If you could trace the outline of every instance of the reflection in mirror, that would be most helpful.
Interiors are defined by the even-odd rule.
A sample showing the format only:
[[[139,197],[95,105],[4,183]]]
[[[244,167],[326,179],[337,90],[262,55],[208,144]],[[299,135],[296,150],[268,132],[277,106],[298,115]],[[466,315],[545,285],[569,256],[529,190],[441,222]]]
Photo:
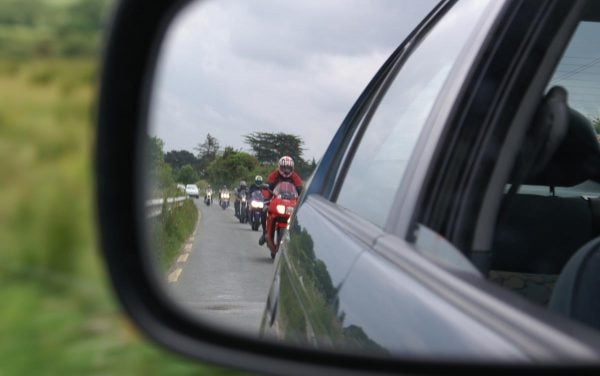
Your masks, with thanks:
[[[324,2],[316,0],[297,2],[225,0],[193,2],[183,9],[170,25],[160,49],[150,98],[145,196],[151,258],[168,295],[182,308],[207,323],[258,337],[268,294],[273,281],[277,243],[285,235],[287,220],[298,198],[293,190],[305,185],[332,136],[350,108],[379,67],[433,6],[433,2],[362,1]],[[319,259],[307,260],[306,281],[320,287],[318,299],[333,303],[339,276],[327,270]],[[291,157],[296,177],[291,188],[269,184],[268,178],[284,155]],[[338,334],[356,337],[356,341],[369,341],[358,330]],[[323,312],[334,318],[339,312]],[[264,224],[270,229],[263,235]],[[286,159],[284,169],[292,163]]]

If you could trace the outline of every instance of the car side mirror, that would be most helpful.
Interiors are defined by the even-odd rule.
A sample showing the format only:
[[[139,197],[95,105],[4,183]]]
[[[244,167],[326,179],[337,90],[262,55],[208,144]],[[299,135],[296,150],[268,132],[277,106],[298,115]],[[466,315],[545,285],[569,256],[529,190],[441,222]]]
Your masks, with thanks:
[[[348,352],[335,352],[253,337],[232,328],[218,326],[193,314],[174,303],[148,254],[152,248],[147,220],[148,215],[145,181],[148,173],[145,169],[149,146],[148,138],[148,125],[153,115],[151,106],[152,96],[163,44],[168,38],[170,26],[180,12],[185,12],[190,3],[186,1],[163,1],[121,0],[116,9],[104,52],[98,112],[98,130],[96,142],[96,191],[102,253],[117,297],[127,314],[144,334],[167,348],[197,359],[262,373],[277,374],[308,374],[312,373],[371,374],[386,370],[402,369],[408,364],[402,360],[375,357]],[[387,56],[388,51],[373,63],[368,59],[371,70],[362,71],[362,80],[354,82],[356,93],[348,95],[340,117],[345,114],[368,80]],[[182,203],[177,196],[161,201],[165,210],[171,210],[168,205]],[[236,184],[244,176],[228,182],[213,182],[214,186]],[[390,45],[390,53],[396,46],[398,40],[394,39]],[[215,67],[214,62],[203,60],[208,67]],[[220,2],[201,2],[208,7]],[[204,42],[202,33],[193,34]],[[334,120],[331,132],[335,132],[337,125]],[[238,1],[243,8],[247,6],[245,1]],[[288,56],[290,64],[297,58]],[[236,152],[233,148],[222,153]],[[161,145],[158,141],[150,146]],[[197,183],[192,179],[186,183]]]
[[[220,242],[251,234],[253,247],[260,249],[259,226],[247,228],[250,210],[240,213],[235,197],[238,183],[269,172],[273,156],[294,155],[297,172],[303,173],[304,197],[314,198],[312,212],[325,212],[345,224],[362,222],[350,209],[340,215],[335,197],[339,181],[326,186],[326,180],[342,179],[355,147],[344,148],[362,137],[365,125],[405,59],[452,8],[463,3],[482,12],[471,21],[490,30],[497,17],[502,28],[513,24],[498,15],[537,5],[529,3],[501,3],[419,0],[399,2],[326,2],[315,1],[289,2],[229,0],[214,2],[121,0],[117,6],[103,58],[96,144],[96,193],[102,254],[118,299],[128,316],[148,337],[167,348],[193,358],[265,374],[363,374],[370,375],[394,373],[437,374],[449,372],[484,373],[488,370],[510,373],[512,365],[469,362],[450,351],[447,358],[426,358],[429,344],[409,329],[404,340],[414,347],[394,342],[396,354],[368,337],[359,324],[365,317],[353,317],[336,298],[352,268],[368,268],[373,259],[390,259],[384,274],[370,269],[374,280],[396,269],[410,270],[402,281],[411,281],[416,295],[445,288],[439,280],[427,280],[412,268],[419,254],[410,254],[412,264],[398,266],[393,251],[381,256],[365,247],[392,247],[387,243],[404,242],[369,222],[358,234],[340,230],[339,238],[359,237],[354,256],[343,260],[347,269],[332,271],[312,252],[316,242],[293,220],[303,209],[288,203],[273,205],[283,219],[275,223],[278,242],[287,241],[294,230],[301,235],[285,244],[274,263],[265,255],[249,258],[249,249],[227,246]],[[217,269],[232,264],[216,258],[186,270],[185,265],[207,249],[201,246],[193,253],[194,243],[213,233],[198,226],[219,219],[228,220],[216,226],[227,231],[209,239],[214,254],[230,252],[237,268]],[[217,187],[233,186],[231,204],[189,199],[181,189],[186,184]],[[477,307],[470,332],[490,336],[492,330],[503,342],[505,325],[496,313]],[[247,281],[234,281],[227,287],[205,283],[180,288],[183,277],[191,280],[213,273],[232,279],[247,264],[255,268]],[[461,322],[463,296],[454,291],[451,304],[436,300],[427,303],[438,306],[447,322]],[[298,312],[282,311],[279,301],[300,296],[319,319],[309,324]],[[305,269],[296,286],[280,276],[283,260],[296,257]],[[261,318],[252,323],[261,330],[270,325],[283,341],[238,328],[241,316]],[[168,252],[156,244],[160,238],[167,243],[163,226],[187,226],[182,235],[175,231],[180,243]],[[300,335],[291,335],[270,320],[276,314],[302,328]],[[507,346],[494,359],[538,360]],[[258,287],[259,301],[251,301],[230,292]],[[413,321],[424,320],[401,296],[392,307],[403,305]],[[315,159],[335,167],[307,180],[316,166]],[[520,345],[538,348],[513,327],[510,333]],[[287,247],[294,241],[310,249],[303,258]],[[360,279],[351,294],[362,308],[360,289],[369,279]],[[455,339],[464,333],[445,332],[445,344],[455,349]],[[416,105],[433,89],[417,84]],[[438,32],[459,26],[457,13]],[[370,306],[369,319],[381,323],[378,307]],[[182,154],[178,143],[191,142],[187,129],[195,140]],[[186,221],[173,220],[174,212],[186,212]],[[440,327],[426,327],[436,342]],[[363,241],[370,229],[375,229],[378,237]],[[342,282],[333,284],[330,273],[342,275]],[[330,222],[315,231],[331,233]],[[205,297],[201,304],[181,297]],[[335,240],[322,247],[336,252]],[[274,152],[263,145],[285,145]],[[305,149],[316,154],[303,159]],[[385,337],[388,328],[375,333]],[[443,307],[452,307],[447,318]],[[341,336],[350,340],[339,346]],[[326,149],[333,136],[333,149]],[[427,264],[428,271],[439,267]]]

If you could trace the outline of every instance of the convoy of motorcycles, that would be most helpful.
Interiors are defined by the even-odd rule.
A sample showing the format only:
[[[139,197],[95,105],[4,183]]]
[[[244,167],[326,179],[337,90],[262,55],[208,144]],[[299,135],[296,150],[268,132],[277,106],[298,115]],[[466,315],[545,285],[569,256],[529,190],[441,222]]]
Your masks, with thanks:
[[[265,242],[269,250],[272,259],[274,259],[278,250],[283,234],[287,227],[288,221],[296,205],[298,197],[298,193],[294,185],[288,182],[281,182],[271,191],[266,183],[260,186],[261,190],[256,190],[251,193],[246,190],[241,190],[233,192],[235,197],[234,206],[234,212],[240,223],[248,223],[253,231],[259,231],[264,220]],[[218,196],[219,206],[224,210],[229,207],[231,194],[229,190],[225,189],[221,189]],[[204,203],[208,206],[212,205],[213,197],[213,192],[211,188],[207,188],[205,192]]]

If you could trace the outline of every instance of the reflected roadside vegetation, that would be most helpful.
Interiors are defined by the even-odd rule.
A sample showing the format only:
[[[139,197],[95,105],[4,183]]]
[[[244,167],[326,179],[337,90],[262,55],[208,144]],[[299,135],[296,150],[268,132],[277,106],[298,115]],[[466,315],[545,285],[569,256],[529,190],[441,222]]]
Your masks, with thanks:
[[[302,228],[299,221],[295,221],[289,230],[293,238],[285,244],[284,252],[286,260],[283,264],[281,280],[281,308],[278,313],[281,326],[277,328],[281,337],[287,341],[301,345],[307,345],[320,348],[378,353],[388,355],[388,351],[370,339],[362,329],[355,325],[344,325],[345,313],[339,309],[338,292],[342,285],[335,286],[324,262],[316,257],[314,249],[314,243],[306,228]],[[305,302],[305,307],[309,312],[291,309],[297,306],[298,301]],[[305,322],[305,316],[317,319],[310,323]],[[294,284],[293,279],[301,282]]]

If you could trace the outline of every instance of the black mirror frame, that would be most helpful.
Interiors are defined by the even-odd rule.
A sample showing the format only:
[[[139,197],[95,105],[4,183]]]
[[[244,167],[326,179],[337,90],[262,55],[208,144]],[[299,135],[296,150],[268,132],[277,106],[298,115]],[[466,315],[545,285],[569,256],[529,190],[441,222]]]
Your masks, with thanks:
[[[188,1],[167,1],[122,0],[116,7],[103,56],[97,119],[98,124],[95,155],[96,201],[102,254],[117,298],[128,315],[144,334],[166,348],[199,360],[256,372],[288,375],[325,374],[329,375],[378,374],[434,374],[447,373],[476,374],[511,374],[540,373],[540,368],[508,365],[390,359],[301,348],[279,343],[258,340],[226,332],[201,324],[179,311],[155,288],[155,278],[145,266],[144,233],[142,218],[143,201],[136,167],[140,165],[141,141],[145,134],[145,110],[149,84],[149,73],[153,71],[158,46],[172,18]]]

